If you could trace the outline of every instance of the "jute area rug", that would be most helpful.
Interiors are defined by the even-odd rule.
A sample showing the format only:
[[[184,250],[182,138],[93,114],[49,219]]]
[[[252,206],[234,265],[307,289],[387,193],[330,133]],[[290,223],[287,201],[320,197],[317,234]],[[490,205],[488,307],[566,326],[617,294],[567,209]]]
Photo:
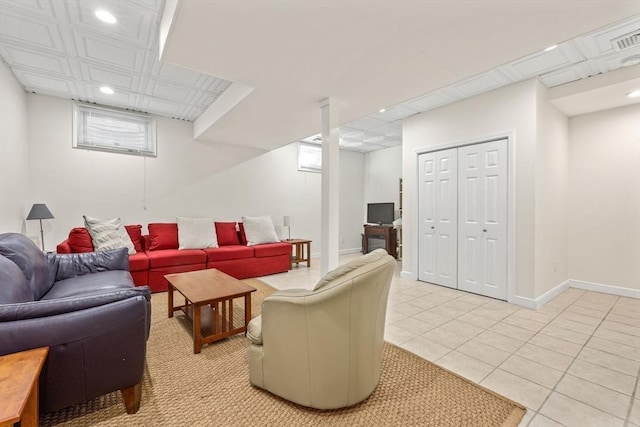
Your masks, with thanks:
[[[382,374],[378,387],[368,399],[352,407],[329,411],[320,411],[298,406],[250,385],[248,377],[247,351],[248,343],[243,334],[205,346],[199,355],[194,354],[190,322],[181,316],[167,318],[167,293],[152,295],[152,323],[147,355],[147,366],[143,382],[141,407],[135,415],[126,415],[120,392],[115,392],[75,406],[41,416],[41,425],[94,426],[321,426],[373,426],[508,427],[517,426],[526,411],[523,406],[496,394],[391,344],[385,343]],[[259,289],[252,296],[253,316],[260,314],[260,302],[274,290],[257,279],[248,279],[247,283]]]

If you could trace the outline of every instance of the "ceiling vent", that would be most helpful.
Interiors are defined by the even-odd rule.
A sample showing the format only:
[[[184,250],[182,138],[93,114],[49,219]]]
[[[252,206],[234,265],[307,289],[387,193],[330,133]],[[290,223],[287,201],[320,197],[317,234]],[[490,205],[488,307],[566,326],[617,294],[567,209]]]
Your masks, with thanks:
[[[613,39],[612,43],[616,51],[623,51],[634,47],[640,45],[640,30],[636,30],[632,32],[620,37]]]

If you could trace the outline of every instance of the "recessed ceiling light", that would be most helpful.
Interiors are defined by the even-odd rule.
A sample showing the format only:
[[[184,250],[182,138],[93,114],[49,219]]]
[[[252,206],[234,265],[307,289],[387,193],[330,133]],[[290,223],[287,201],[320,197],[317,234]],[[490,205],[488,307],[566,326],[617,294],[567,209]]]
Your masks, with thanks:
[[[631,98],[633,98],[640,97],[640,90],[635,90],[627,94],[627,96]]]
[[[379,111],[379,113],[384,113],[386,110],[386,108],[381,108]]]
[[[105,10],[99,10],[95,12],[96,17],[105,23],[114,24],[117,22],[116,18],[109,12]]]
[[[111,87],[105,86],[101,86],[100,89],[101,92],[105,94],[111,95],[115,93],[113,89]]]
[[[553,50],[557,48],[559,46],[557,45],[553,45],[551,46],[550,46],[544,49],[545,52],[548,52]]]

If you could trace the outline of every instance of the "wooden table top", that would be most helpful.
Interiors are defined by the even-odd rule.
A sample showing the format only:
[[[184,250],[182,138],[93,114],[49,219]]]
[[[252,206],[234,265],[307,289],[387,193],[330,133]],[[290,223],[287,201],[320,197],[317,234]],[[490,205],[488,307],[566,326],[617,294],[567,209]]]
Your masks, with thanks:
[[[286,239],[281,242],[290,243],[311,243],[312,241],[313,240],[302,239],[296,238],[292,238],[294,239]]]
[[[38,378],[42,367],[46,359],[49,349],[48,347],[44,347],[0,356],[0,403],[0,424],[17,422],[20,418],[21,414],[33,387],[37,387]]]
[[[200,304],[215,300],[239,297],[255,291],[256,289],[239,280],[216,269],[207,269],[188,272],[171,274],[164,276],[181,294],[194,304]]]

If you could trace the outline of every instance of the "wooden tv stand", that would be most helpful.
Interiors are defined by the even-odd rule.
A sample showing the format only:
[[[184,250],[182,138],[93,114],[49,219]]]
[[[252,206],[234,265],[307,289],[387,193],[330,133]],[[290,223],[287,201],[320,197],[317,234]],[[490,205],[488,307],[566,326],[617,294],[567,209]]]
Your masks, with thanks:
[[[397,230],[391,226],[364,224],[364,232],[362,235],[362,251],[364,255],[378,248],[383,248],[392,256],[397,259]]]

